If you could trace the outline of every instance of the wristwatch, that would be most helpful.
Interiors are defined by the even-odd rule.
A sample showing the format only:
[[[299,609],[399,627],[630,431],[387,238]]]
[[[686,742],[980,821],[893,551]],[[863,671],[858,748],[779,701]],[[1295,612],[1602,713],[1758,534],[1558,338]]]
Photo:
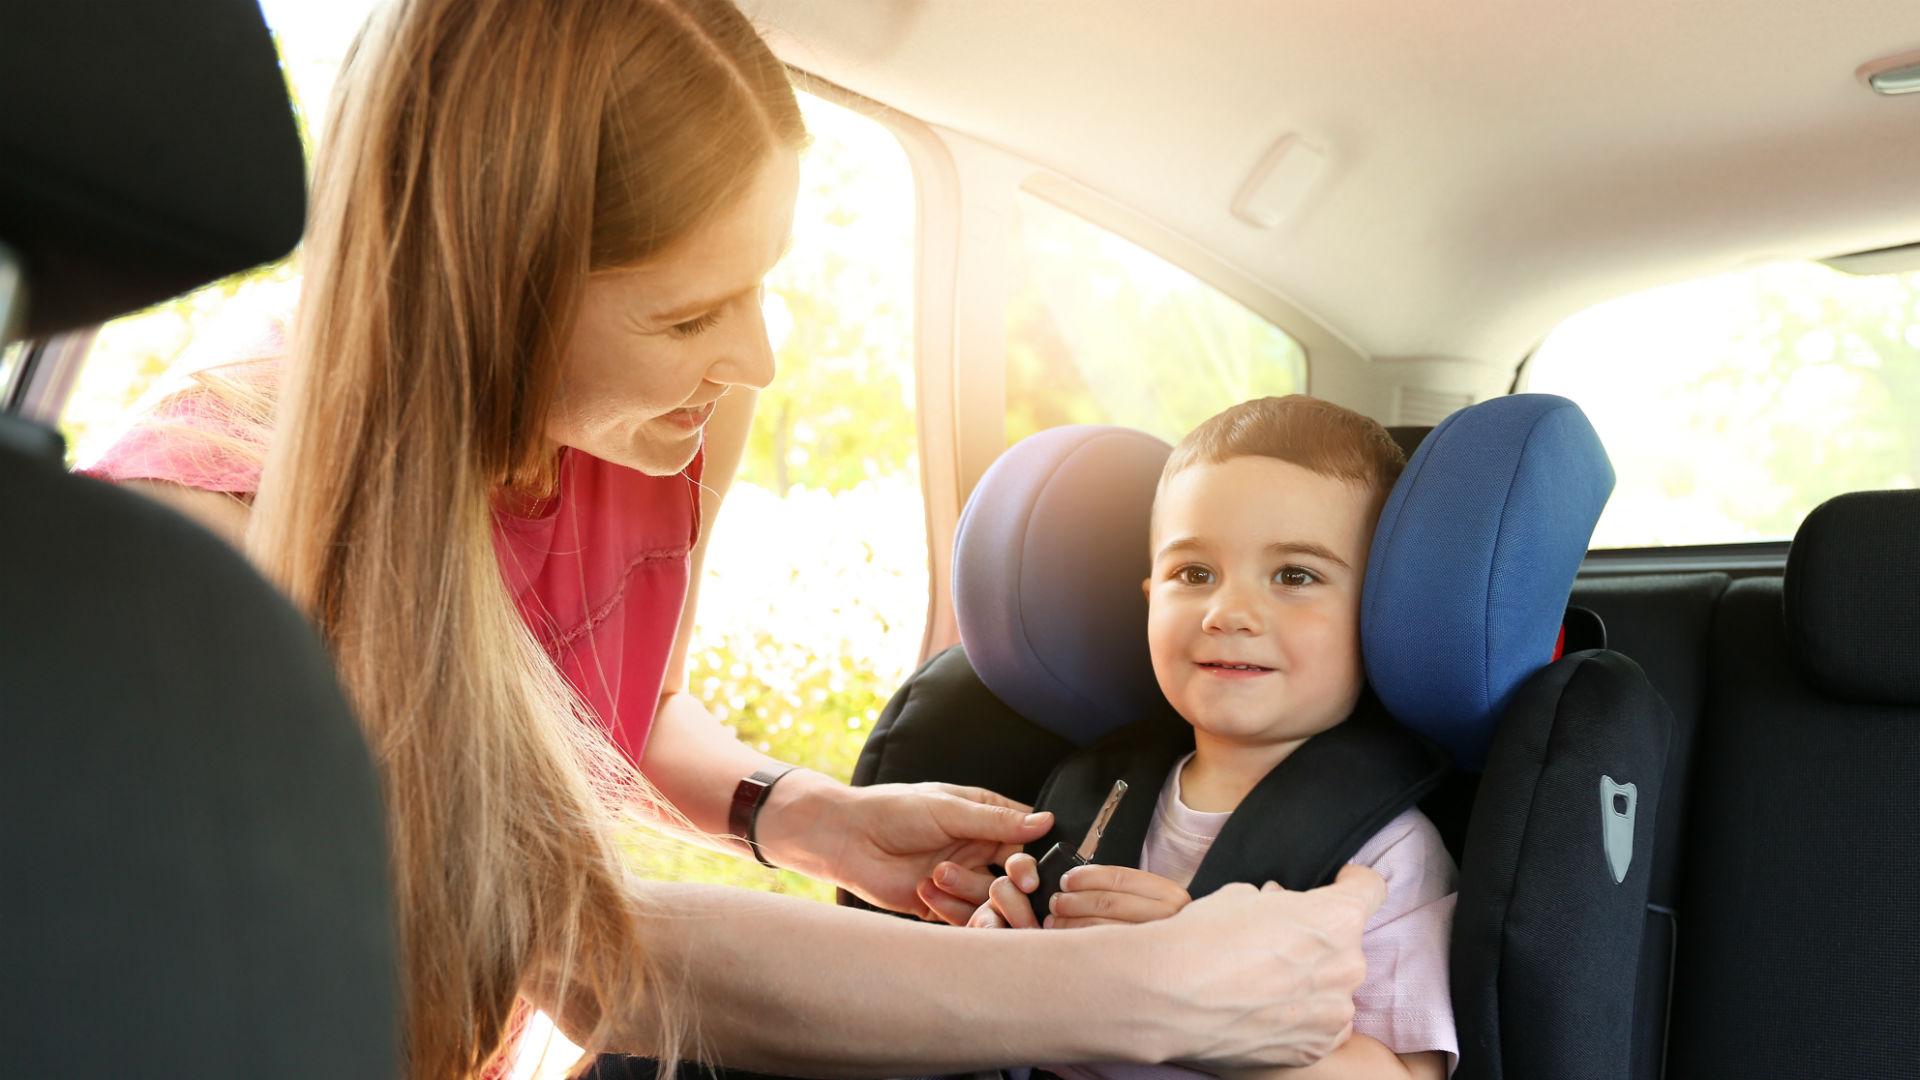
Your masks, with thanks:
[[[757,842],[755,831],[758,815],[772,787],[778,780],[797,767],[790,765],[778,765],[773,767],[760,769],[740,781],[734,791],[729,809],[728,828],[730,834],[744,841],[749,850],[762,865],[774,869],[774,864],[767,860]]]

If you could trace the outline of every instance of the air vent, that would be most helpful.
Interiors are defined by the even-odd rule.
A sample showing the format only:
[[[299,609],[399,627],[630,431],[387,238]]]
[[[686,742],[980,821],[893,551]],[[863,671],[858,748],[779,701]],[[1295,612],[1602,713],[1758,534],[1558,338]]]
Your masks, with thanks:
[[[1471,394],[1405,386],[1398,388],[1394,423],[1405,426],[1416,425],[1435,426],[1454,412],[1474,402]]]

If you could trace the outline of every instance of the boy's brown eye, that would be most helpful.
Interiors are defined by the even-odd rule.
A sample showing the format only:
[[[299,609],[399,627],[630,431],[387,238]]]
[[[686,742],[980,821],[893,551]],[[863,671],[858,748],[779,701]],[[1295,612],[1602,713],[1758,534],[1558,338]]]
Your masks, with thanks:
[[[1209,571],[1202,567],[1194,566],[1184,566],[1175,571],[1175,578],[1183,584],[1192,585],[1201,585],[1206,584],[1212,579]]]
[[[1312,572],[1302,567],[1291,566],[1283,568],[1276,573],[1275,578],[1277,582],[1286,587],[1303,587],[1313,582],[1315,578]]]

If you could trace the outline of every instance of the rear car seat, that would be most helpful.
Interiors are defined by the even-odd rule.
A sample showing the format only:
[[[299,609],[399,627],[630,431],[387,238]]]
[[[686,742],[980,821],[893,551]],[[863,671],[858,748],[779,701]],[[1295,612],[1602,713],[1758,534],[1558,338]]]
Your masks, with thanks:
[[[0,1074],[28,1077],[125,1072],[157,1077],[389,1078],[399,1075],[398,990],[379,793],[370,760],[321,645],[303,618],[228,545],[152,501],[65,472],[59,435],[13,415],[0,419],[0,867]],[[272,41],[253,0],[69,4],[0,0],[0,327],[42,335],[97,321],[282,254],[301,233],[305,167]],[[25,291],[5,285],[17,268]]]
[[[1850,493],[1826,502],[1805,519],[1791,547],[1785,577],[1738,580],[1727,588],[1714,611],[1708,654],[1706,704],[1695,747],[1680,893],[1684,917],[1678,942],[1667,1075],[1689,1078],[1909,1077],[1920,1068],[1920,490]]]

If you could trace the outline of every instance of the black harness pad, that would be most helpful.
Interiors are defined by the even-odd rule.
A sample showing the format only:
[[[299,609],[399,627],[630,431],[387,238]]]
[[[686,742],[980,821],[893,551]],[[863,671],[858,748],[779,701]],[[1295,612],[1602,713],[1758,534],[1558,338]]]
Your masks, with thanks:
[[[1438,785],[1449,769],[1449,758],[1439,745],[1393,721],[1369,690],[1349,719],[1307,740],[1257,784],[1231,816],[1197,870],[1187,891],[1197,899],[1233,882],[1276,883],[1295,891],[1326,885],[1369,838]],[[1116,779],[1125,779],[1129,785],[1092,862],[1138,867],[1158,794],[1175,762],[1196,746],[1191,727],[1176,715],[1169,714],[1128,725],[1063,759],[1046,781],[1035,807],[1055,813],[1054,828],[1027,849],[1037,857],[1057,842],[1077,847]]]

